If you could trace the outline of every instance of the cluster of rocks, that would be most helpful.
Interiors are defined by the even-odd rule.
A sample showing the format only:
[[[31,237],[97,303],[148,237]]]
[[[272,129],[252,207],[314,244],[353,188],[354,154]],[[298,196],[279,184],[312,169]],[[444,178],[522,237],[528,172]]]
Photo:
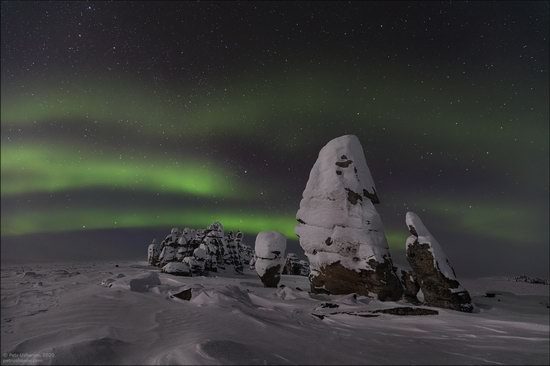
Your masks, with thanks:
[[[406,241],[406,253],[411,269],[399,268],[393,264],[381,219],[374,205],[380,203],[378,195],[360,143],[356,136],[347,135],[332,140],[322,148],[310,174],[296,218],[299,223],[295,230],[309,262],[301,260],[292,252],[285,259],[286,239],[281,233],[271,231],[259,233],[256,239],[254,253],[250,247],[242,243],[242,232],[224,234],[223,226],[216,221],[206,230],[195,230],[186,228],[181,232],[175,227],[160,245],[154,242],[148,247],[148,260],[151,265],[161,266],[164,272],[182,275],[200,274],[231,268],[238,273],[242,273],[244,263],[248,263],[250,269],[255,270],[265,287],[277,287],[282,274],[309,275],[312,293],[339,294],[354,294],[375,297],[383,301],[405,300],[410,303],[428,305],[468,312],[473,310],[470,295],[459,283],[454,270],[439,244],[417,215],[411,212],[406,213],[406,224],[411,234]]]
[[[345,294],[354,293],[367,296],[374,296],[383,301],[388,300],[395,301],[403,299],[409,302],[418,303],[470,312],[473,308],[469,294],[458,282],[453,268],[438,243],[414,213],[407,213],[406,222],[411,234],[406,243],[408,261],[413,270],[399,269],[393,265],[381,219],[373,205],[380,203],[372,176],[366,162],[363,150],[357,137],[352,135],[346,135],[333,140],[323,147],[311,171],[296,218],[299,224],[295,231],[310,263],[311,271],[309,276],[312,293]]]
[[[155,238],[148,248],[148,264],[161,267],[164,272],[179,275],[189,276],[193,274],[202,275],[208,272],[218,272],[218,270],[232,270],[238,273],[243,273],[243,263],[249,262],[251,258],[252,248],[243,243],[243,234],[239,231],[235,233],[231,232],[225,235],[222,223],[215,222],[206,229],[195,229],[185,228],[181,231],[177,228],[173,228],[170,233],[161,243],[157,243]]]
[[[550,285],[550,280],[537,277],[532,277],[525,275],[521,275],[513,278],[514,281],[519,282],[523,282],[533,284],[535,284]]]

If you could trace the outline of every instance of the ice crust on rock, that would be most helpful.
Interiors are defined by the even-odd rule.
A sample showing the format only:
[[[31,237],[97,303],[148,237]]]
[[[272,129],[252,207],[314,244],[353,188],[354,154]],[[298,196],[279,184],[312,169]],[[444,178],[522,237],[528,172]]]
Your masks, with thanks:
[[[419,285],[424,302],[429,305],[452,309],[467,312],[473,311],[473,307],[469,293],[461,285],[457,280],[455,272],[443,250],[438,242],[428,230],[419,217],[413,212],[407,212],[406,217],[406,224],[411,234],[406,241],[406,249],[407,259],[413,270]]]
[[[295,230],[300,239],[300,243],[310,261],[311,269],[312,291],[340,294],[354,292],[363,294],[376,293],[380,299],[398,300],[401,296],[402,290],[400,282],[393,269],[388,246],[381,220],[374,206],[379,200],[371,174],[366,162],[363,150],[357,137],[353,135],[345,135],[332,140],[322,148],[310,174],[297,215],[298,225]]]
[[[285,262],[286,239],[281,233],[273,231],[264,231],[266,232],[261,232],[257,235],[255,245],[255,255],[256,259],[254,265],[258,275],[266,287],[276,287],[279,281]]]

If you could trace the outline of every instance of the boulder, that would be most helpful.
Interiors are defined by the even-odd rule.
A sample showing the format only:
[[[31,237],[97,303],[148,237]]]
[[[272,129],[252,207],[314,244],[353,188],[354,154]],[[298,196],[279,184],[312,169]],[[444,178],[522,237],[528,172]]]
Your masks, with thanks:
[[[469,293],[461,285],[456,277],[455,271],[438,242],[427,229],[418,216],[411,211],[406,214],[406,224],[411,234],[406,241],[406,249],[407,259],[415,274],[423,296],[423,300],[427,305],[467,312],[473,312],[473,307]]]
[[[178,262],[171,262],[162,267],[162,272],[174,275],[183,276],[189,276],[191,275],[190,271],[190,267],[186,263]]]
[[[157,243],[156,239],[153,239],[152,243],[148,246],[148,263],[151,265],[155,266],[159,264],[159,258],[161,250],[160,244]]]
[[[300,244],[308,258],[311,269],[310,275],[311,291],[315,293],[346,294],[354,292],[361,295],[376,296],[381,300],[400,300],[403,291],[400,280],[394,271],[388,246],[381,220],[374,206],[379,200],[372,177],[366,162],[363,150],[357,137],[352,135],[346,135],[332,140],[322,148],[310,174],[297,215],[298,224],[296,232],[300,239]]]
[[[257,235],[255,245],[255,254],[256,258],[255,263],[255,269],[265,287],[277,287],[280,280],[280,276],[285,262],[284,256],[286,248],[286,239],[281,233],[272,231],[268,231],[264,232],[261,232]]]

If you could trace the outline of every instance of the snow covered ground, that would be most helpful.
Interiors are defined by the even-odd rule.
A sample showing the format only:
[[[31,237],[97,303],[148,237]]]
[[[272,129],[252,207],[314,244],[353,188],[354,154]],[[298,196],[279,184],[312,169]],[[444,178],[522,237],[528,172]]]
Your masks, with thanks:
[[[479,311],[471,314],[439,309],[439,315],[407,316],[373,313],[374,310],[404,305],[395,303],[383,303],[363,297],[309,295],[307,277],[282,276],[283,289],[265,289],[255,273],[210,277],[178,277],[160,273],[158,268],[150,267],[144,262],[99,262],[95,263],[66,264],[3,265],[1,273],[1,340],[2,364],[302,364],[549,364],[549,286],[514,282],[503,279],[489,278],[460,281],[470,292]],[[169,295],[191,289],[191,300],[184,300]],[[494,291],[495,297],[485,297],[485,291]]]

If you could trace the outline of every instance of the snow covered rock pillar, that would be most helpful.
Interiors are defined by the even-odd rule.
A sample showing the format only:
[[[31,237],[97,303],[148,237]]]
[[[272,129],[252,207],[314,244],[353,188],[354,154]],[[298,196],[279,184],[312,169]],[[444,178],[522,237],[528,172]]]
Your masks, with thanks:
[[[401,298],[403,290],[399,279],[394,272],[387,242],[381,220],[373,204],[379,202],[374,183],[365,159],[363,150],[357,137],[353,135],[345,135],[332,140],[322,148],[310,174],[296,218],[300,224],[296,228],[296,233],[311,265],[310,279],[312,292],[325,292],[333,294],[357,293],[361,295],[376,295],[381,300],[397,300]]]
[[[455,272],[436,239],[430,233],[416,214],[409,211],[406,215],[406,223],[409,230],[412,235],[407,238],[406,243],[406,249],[407,259],[415,274],[424,298],[424,302],[428,305],[456,310],[466,312],[472,312],[473,307],[469,293],[460,284],[457,280]]]
[[[286,239],[280,232],[260,232],[257,236],[255,244],[255,269],[265,287],[277,287],[285,261]]]

